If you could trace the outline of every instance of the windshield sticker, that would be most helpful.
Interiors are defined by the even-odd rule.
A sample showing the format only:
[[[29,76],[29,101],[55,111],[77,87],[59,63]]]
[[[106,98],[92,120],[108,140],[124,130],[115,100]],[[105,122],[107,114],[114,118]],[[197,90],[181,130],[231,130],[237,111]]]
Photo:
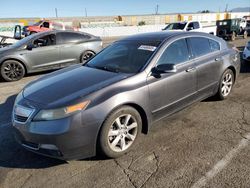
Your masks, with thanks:
[[[152,51],[152,52],[156,50],[156,47],[154,46],[142,45],[137,49],[142,50]]]

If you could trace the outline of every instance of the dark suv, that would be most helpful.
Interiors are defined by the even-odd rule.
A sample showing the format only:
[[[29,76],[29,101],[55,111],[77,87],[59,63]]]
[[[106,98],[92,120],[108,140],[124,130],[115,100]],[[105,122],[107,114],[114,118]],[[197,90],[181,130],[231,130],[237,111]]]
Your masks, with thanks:
[[[216,22],[217,28],[217,36],[222,38],[225,39],[235,40],[237,36],[243,36],[244,39],[247,38],[248,33],[246,29],[246,20],[242,19],[226,19],[224,20],[220,20]]]

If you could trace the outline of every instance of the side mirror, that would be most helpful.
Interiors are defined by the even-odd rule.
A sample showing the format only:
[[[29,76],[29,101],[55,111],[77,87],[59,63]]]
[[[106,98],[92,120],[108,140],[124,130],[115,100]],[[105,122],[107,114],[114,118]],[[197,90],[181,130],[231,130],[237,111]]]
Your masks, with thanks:
[[[27,45],[26,49],[28,50],[32,50],[34,47],[34,45],[30,43],[30,44]]]
[[[193,30],[195,28],[191,27],[187,27],[187,31]]]
[[[169,73],[173,73],[177,72],[177,69],[175,64],[162,64],[157,66],[152,69],[152,73],[160,74]]]
[[[14,29],[14,39],[19,40],[22,38],[21,27],[20,25],[16,25]]]

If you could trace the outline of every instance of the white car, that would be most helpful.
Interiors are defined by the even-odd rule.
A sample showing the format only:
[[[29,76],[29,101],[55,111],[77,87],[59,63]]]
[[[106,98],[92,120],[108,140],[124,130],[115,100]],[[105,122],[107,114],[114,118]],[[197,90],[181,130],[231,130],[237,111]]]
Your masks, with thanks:
[[[248,41],[244,49],[243,54],[243,59],[247,61],[250,61],[250,41]]]

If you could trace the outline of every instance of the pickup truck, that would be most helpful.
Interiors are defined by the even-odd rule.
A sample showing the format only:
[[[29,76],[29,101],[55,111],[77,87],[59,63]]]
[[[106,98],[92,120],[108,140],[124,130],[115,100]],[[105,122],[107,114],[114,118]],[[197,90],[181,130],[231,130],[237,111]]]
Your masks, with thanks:
[[[193,31],[202,32],[208,33],[214,35],[216,35],[216,26],[209,26],[203,27],[201,23],[197,21],[185,21],[183,22],[177,22],[168,24],[164,29],[161,30],[165,31],[174,30]]]
[[[26,36],[25,37],[32,34],[45,31],[54,30],[52,29],[61,30],[74,30],[74,28],[70,26],[65,25],[61,23],[55,22],[53,22],[49,20],[42,20],[32,25],[26,26],[23,27],[23,30],[22,35]]]

